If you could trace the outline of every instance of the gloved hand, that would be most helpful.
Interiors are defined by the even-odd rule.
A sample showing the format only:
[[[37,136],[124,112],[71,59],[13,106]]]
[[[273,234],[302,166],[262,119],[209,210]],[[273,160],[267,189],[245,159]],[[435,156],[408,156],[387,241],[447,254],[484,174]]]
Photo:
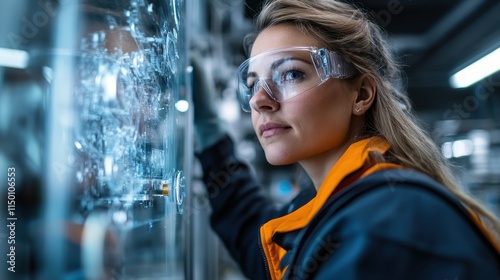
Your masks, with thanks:
[[[203,56],[198,52],[194,51],[191,56],[191,64],[193,68],[192,83],[193,87],[194,119],[195,130],[199,146],[199,150],[203,150],[211,146],[224,137],[227,132],[224,123],[219,117],[218,110],[221,106],[218,106],[218,98],[215,91],[216,91],[212,74],[205,66]]]

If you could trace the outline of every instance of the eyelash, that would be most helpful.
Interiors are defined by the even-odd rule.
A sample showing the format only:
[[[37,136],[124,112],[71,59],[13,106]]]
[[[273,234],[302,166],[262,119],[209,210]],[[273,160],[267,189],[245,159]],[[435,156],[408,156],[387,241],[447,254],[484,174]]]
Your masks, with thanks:
[[[287,83],[296,82],[300,79],[304,79],[305,75],[305,72],[301,70],[297,67],[291,67],[291,68],[284,70],[281,74],[279,78],[280,78],[280,83],[282,83],[289,82]],[[300,76],[297,78],[293,78],[292,80],[288,80],[285,78],[285,76],[291,73],[296,74],[297,72]],[[253,88],[258,80],[259,79],[254,79],[251,84],[246,85],[249,89],[253,89]],[[254,92],[254,90],[251,91]]]
[[[283,72],[282,77],[280,77],[282,82],[290,82],[285,77],[290,74],[297,74],[297,73],[301,76],[297,78],[293,78],[292,82],[293,81],[295,81],[298,79],[303,79],[305,74],[304,72],[297,68],[290,68]]]

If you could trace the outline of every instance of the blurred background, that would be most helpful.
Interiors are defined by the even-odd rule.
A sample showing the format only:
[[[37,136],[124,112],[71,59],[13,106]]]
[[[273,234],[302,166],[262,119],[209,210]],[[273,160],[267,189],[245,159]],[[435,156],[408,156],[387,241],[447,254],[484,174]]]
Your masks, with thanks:
[[[246,57],[242,45],[244,36],[252,30],[252,21],[263,1],[251,0],[79,0],[26,0],[22,1],[1,1],[0,6],[0,152],[1,219],[6,225],[15,221],[15,231],[2,225],[0,232],[1,279],[244,279],[208,225],[209,206],[203,189],[199,164],[193,156],[195,146],[192,125],[190,52],[203,53],[203,64],[214,80],[220,104],[220,115],[236,140],[239,157],[249,162],[277,206],[282,205],[310,183],[299,166],[274,167],[267,164],[253,131],[248,114],[241,112],[235,96],[235,70]],[[348,1],[363,9],[385,30],[405,72],[404,82],[418,116],[445,156],[455,164],[464,188],[500,216],[500,75],[500,3],[495,0],[373,0],[369,1]],[[486,74],[474,81],[452,75],[477,61],[485,62],[464,77]],[[9,238],[15,233],[15,273],[8,270],[12,257]],[[13,176],[16,184],[7,184]]]

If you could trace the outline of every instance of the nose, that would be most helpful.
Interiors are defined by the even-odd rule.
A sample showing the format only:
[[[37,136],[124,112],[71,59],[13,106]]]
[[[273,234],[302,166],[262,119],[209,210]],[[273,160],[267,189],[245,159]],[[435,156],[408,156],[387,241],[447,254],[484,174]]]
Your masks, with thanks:
[[[279,109],[280,103],[275,100],[271,97],[272,95],[270,88],[264,80],[258,80],[258,89],[249,101],[251,108],[258,112],[267,111],[275,111]]]

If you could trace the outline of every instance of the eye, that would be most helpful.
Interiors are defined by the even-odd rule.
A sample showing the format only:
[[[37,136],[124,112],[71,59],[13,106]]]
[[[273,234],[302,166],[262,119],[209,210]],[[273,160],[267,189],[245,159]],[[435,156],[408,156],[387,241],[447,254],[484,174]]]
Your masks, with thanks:
[[[283,83],[298,82],[303,79],[305,75],[304,72],[301,71],[296,69],[290,69],[292,70],[288,70],[282,73],[280,82]]]
[[[246,84],[246,85],[248,88],[252,88],[254,84],[254,79],[247,79]]]
[[[256,87],[258,87],[258,81],[256,84],[256,79],[254,78],[248,78],[246,84],[247,88],[249,89],[252,94],[254,94],[256,90],[255,86]]]

